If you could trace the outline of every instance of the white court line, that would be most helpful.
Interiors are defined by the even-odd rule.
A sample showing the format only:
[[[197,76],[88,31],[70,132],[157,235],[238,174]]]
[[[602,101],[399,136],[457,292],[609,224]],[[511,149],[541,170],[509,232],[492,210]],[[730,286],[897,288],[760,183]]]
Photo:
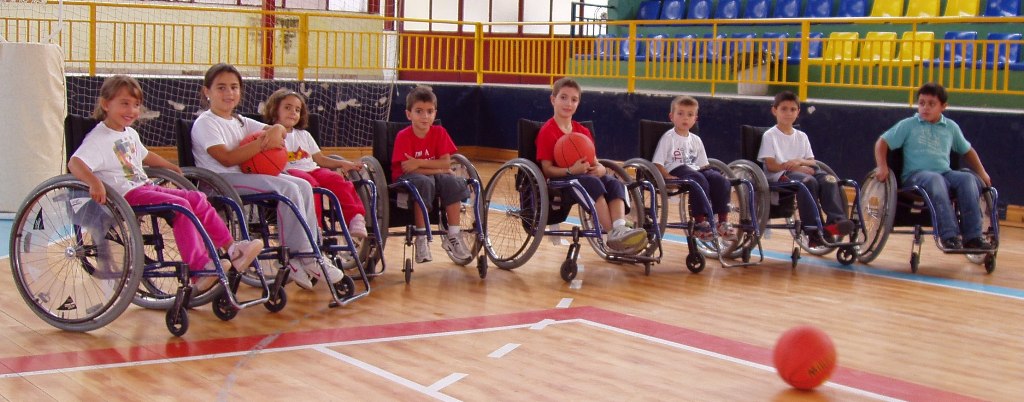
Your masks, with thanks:
[[[368,372],[384,378],[435,399],[446,401],[459,401],[459,399],[454,398],[436,391],[407,379],[362,361],[321,346],[312,348],[317,351],[342,361],[363,369]]]
[[[429,386],[428,389],[433,391],[438,392],[442,389],[468,376],[468,374],[462,373],[453,373]]]
[[[519,344],[513,343],[509,343],[489,354],[488,357],[493,358],[500,358],[504,356],[515,349],[521,345]]]
[[[557,323],[558,322],[552,319],[544,319],[535,324],[532,325],[528,328],[531,330],[541,330],[543,329],[547,326],[551,324]]]
[[[570,307],[571,303],[573,302],[573,298],[562,298],[555,308],[566,308]]]

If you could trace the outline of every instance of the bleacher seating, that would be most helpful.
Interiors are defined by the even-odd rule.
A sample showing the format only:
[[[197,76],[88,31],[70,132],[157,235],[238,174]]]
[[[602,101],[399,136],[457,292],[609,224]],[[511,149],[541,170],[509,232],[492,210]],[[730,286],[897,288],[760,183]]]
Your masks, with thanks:
[[[689,0],[688,10],[686,16],[687,19],[707,19],[711,17],[712,5],[711,0]]]
[[[947,0],[943,16],[951,17],[966,16],[971,16],[969,17],[977,16],[979,12],[980,2],[979,0]]]
[[[978,35],[977,31],[949,31],[944,36],[943,51],[942,58],[932,61],[945,67],[974,66],[974,43],[977,39]]]
[[[811,32],[809,35],[807,52],[808,52],[807,59],[820,59],[822,56],[823,43],[822,38],[825,36],[820,32]],[[787,58],[787,64],[797,64],[801,62],[801,45],[800,36],[798,33]]]
[[[728,35],[729,40],[727,43],[730,45],[725,47],[725,51],[721,58],[725,61],[727,61],[739,57],[743,54],[748,53],[754,53],[756,49],[755,42],[757,35],[756,33],[735,33]]]
[[[940,7],[940,0],[908,0],[905,16],[910,17],[933,17],[939,15]]]
[[[801,0],[776,0],[776,4],[773,16],[775,18],[796,18],[800,16],[800,10]]]
[[[861,63],[873,65],[878,64],[889,63],[895,58],[896,52],[896,32],[869,32],[865,35],[865,39],[861,44],[857,60]]]
[[[674,37],[673,44],[669,47],[669,51],[674,53],[676,60],[691,60],[697,57],[695,53],[697,38],[692,34],[676,34]]]
[[[1003,69],[1009,62],[1013,67],[1013,64],[1020,64],[1020,51],[1022,35],[1019,33],[990,33],[987,37],[988,42],[985,46],[985,54],[984,59],[977,62],[979,68],[991,68]]]
[[[833,3],[831,0],[807,0],[806,8],[805,8],[803,16],[811,18],[826,18],[831,16]]]
[[[776,59],[781,60],[787,59],[789,56],[786,50],[787,47],[786,40],[789,36],[789,33],[766,32],[761,36],[764,39],[762,47],[763,51],[773,55]]]
[[[662,3],[660,20],[672,20],[683,19],[685,12],[685,0],[666,0]]]
[[[1020,8],[1021,0],[987,0],[984,16],[991,17],[1011,17],[1020,15]]]
[[[827,63],[836,63],[854,60],[857,56],[859,32],[831,32],[825,44],[821,60]]]
[[[656,20],[660,18],[662,5],[661,0],[645,0],[640,3],[639,6],[636,17],[637,20]]]
[[[715,19],[735,19],[739,17],[740,5],[740,0],[718,0],[716,12],[714,16]]]
[[[903,65],[916,65],[933,58],[934,52],[934,40],[935,36],[934,32],[922,31],[912,32],[914,31],[907,31],[902,34],[899,50],[899,55],[898,64]]]
[[[874,0],[870,15],[872,17],[899,17],[903,15],[904,1],[902,0]]]
[[[630,41],[628,37],[620,38],[619,41],[619,56],[621,60],[629,60],[632,55],[635,55],[636,60],[641,61],[646,60],[646,49],[645,42],[639,39],[643,38],[643,34],[637,34],[636,40],[633,41],[633,47],[630,46]]]
[[[695,47],[695,57],[699,60],[710,61],[721,60],[723,49],[724,40],[729,36],[726,34],[720,34],[713,36],[709,33],[703,35],[703,40],[702,44]]]
[[[754,19],[761,19],[768,18],[770,0],[747,0],[743,18]],[[797,0],[789,0],[793,2]]]
[[[668,35],[660,34],[650,36],[646,46],[647,50],[647,54],[646,58],[651,61],[671,60],[673,56],[668,50]]]
[[[865,17],[867,10],[867,0],[840,0],[836,17]]]

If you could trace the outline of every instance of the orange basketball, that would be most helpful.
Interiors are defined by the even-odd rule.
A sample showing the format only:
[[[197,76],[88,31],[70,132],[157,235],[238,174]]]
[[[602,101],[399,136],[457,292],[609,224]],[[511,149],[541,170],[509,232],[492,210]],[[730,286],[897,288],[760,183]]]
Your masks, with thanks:
[[[287,152],[284,148],[273,148],[262,151],[239,165],[243,173],[273,175],[279,175],[284,169],[288,161]],[[238,143],[240,147],[259,138],[264,133],[261,131],[249,134]]]
[[[597,164],[595,147],[590,138],[581,133],[574,132],[562,136],[556,141],[554,149],[555,164],[560,167],[566,168],[572,166],[578,159],[586,159],[593,165]]]
[[[776,370],[784,381],[795,388],[803,390],[810,390],[820,385],[829,379],[834,370],[837,356],[835,348],[829,336],[821,330],[812,326],[806,325],[792,328],[784,333],[777,341],[774,350],[773,359]]]

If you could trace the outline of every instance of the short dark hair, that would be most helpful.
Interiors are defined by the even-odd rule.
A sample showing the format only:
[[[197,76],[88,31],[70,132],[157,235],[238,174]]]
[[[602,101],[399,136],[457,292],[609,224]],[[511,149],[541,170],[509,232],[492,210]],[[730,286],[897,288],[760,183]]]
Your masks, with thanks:
[[[308,125],[309,114],[305,98],[299,93],[286,88],[282,88],[272,93],[266,102],[263,113],[264,121],[268,124],[276,124],[278,120],[278,109],[281,103],[288,97],[293,96],[301,102],[301,107],[299,119],[293,128],[306,129]]]
[[[582,94],[582,90],[580,86],[574,79],[568,77],[564,77],[555,81],[552,86],[552,96],[556,96],[563,87],[567,87],[574,88]]]
[[[779,106],[782,102],[791,101],[796,103],[799,108],[800,102],[796,94],[790,91],[783,91],[776,94],[772,107],[775,108]]]
[[[946,104],[948,100],[948,96],[947,92],[944,87],[939,84],[932,82],[930,82],[923,85],[918,89],[917,94],[918,99],[922,95],[929,95],[934,96],[939,99],[942,104]]]
[[[406,98],[406,110],[411,111],[415,102],[431,103],[437,108],[437,97],[433,92],[431,87],[426,85],[418,85],[409,92]]]

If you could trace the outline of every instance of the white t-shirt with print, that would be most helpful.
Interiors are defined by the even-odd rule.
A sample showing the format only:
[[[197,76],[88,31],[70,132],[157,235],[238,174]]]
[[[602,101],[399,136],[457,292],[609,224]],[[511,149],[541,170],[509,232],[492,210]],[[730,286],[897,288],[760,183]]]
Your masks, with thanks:
[[[807,135],[803,132],[794,128],[792,134],[788,135],[779,130],[777,126],[774,126],[764,133],[758,154],[757,159],[763,162],[766,158],[770,157],[780,164],[793,159],[805,159],[814,157]],[[769,181],[776,181],[783,175],[784,171],[773,172],[765,172]]]
[[[124,131],[114,131],[101,122],[87,134],[82,143],[73,155],[85,163],[94,174],[103,182],[109,185],[122,196],[132,190],[149,182],[143,167],[143,160],[148,155],[148,151],[142,143],[138,132],[130,127],[126,127]]]
[[[286,149],[288,154],[288,161],[286,169],[296,169],[309,172],[320,167],[313,161],[312,156],[322,151],[307,130],[298,129],[294,129],[285,136]]]
[[[197,167],[208,169],[216,173],[242,173],[239,165],[228,167],[224,166],[210,155],[207,150],[212,146],[225,145],[228,150],[232,150],[238,147],[239,143],[247,134],[263,130],[266,124],[241,116],[225,119],[207,110],[196,119],[191,132],[192,142],[192,150]]]
[[[699,136],[689,132],[686,136],[677,134],[674,128],[665,132],[660,139],[652,158],[652,162],[664,166],[666,170],[671,171],[677,167],[684,165],[696,170],[708,165],[708,160],[704,146]]]

